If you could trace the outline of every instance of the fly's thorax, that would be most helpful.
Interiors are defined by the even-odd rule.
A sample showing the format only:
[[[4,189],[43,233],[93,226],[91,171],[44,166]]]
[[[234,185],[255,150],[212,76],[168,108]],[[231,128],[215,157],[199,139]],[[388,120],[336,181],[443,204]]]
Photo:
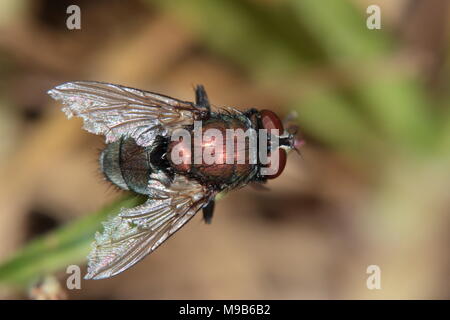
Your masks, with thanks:
[[[249,142],[246,138],[242,144],[238,144],[238,136],[232,135],[239,130],[241,134],[246,132],[250,127],[248,119],[237,116],[219,114],[211,118],[202,122],[201,135],[196,137],[194,129],[190,128],[191,132],[188,141],[181,139],[178,141],[171,141],[168,146],[167,155],[170,164],[177,173],[186,174],[205,182],[218,185],[232,183],[237,180],[242,176],[247,175],[252,171],[254,164],[250,164],[248,152],[249,146]],[[243,157],[244,163],[239,162],[239,157]],[[237,155],[241,152],[240,156]]]

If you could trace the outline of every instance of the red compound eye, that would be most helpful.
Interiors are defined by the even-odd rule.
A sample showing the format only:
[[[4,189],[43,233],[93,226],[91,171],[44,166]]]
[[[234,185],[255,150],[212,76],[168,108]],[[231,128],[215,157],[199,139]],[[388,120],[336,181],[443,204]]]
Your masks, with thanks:
[[[282,135],[284,130],[282,122],[278,116],[273,112],[269,110],[263,110],[260,112],[261,120],[263,128],[268,130],[268,134],[272,133],[271,130],[274,129],[278,129],[278,135]]]
[[[287,155],[285,150],[280,148],[279,148],[274,152],[278,152],[278,157],[277,161],[275,161],[266,166],[270,167],[268,168],[273,168],[273,170],[276,170],[274,174],[264,176],[268,179],[274,179],[278,177],[283,171],[285,167],[287,160]]]

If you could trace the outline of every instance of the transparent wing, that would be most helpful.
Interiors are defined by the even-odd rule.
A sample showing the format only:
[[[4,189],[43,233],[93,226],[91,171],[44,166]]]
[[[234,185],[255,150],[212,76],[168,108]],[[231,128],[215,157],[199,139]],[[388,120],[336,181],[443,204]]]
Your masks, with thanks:
[[[84,122],[84,129],[92,133],[105,135],[107,144],[125,135],[133,137],[140,146],[149,146],[157,135],[166,135],[176,128],[192,124],[195,116],[200,110],[192,103],[179,100],[162,95],[145,91],[108,83],[85,81],[76,81],[62,84],[48,91],[49,95],[56,100],[61,101],[64,105],[63,110],[69,118],[73,116],[81,117]]]
[[[153,251],[192,218],[210,199],[210,195],[206,193],[201,185],[194,181],[187,180],[184,176],[176,176],[171,186],[166,186],[157,180],[151,180],[150,184],[151,192],[150,198],[142,205],[129,209],[122,209],[120,214],[104,223],[104,234],[97,233],[93,248],[88,258],[88,272],[84,279],[101,279],[113,276],[129,268]]]

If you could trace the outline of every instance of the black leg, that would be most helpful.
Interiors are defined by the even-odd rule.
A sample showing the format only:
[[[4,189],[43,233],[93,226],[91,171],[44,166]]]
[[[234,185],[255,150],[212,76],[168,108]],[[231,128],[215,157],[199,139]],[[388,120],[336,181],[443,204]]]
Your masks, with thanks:
[[[206,207],[203,208],[203,218],[205,222],[205,223],[210,224],[212,221],[213,214],[214,210],[215,202],[214,200],[210,200]]]
[[[196,98],[196,106],[201,108],[205,108],[210,114],[211,110],[207,94],[203,86],[204,85],[197,85],[195,90]]]

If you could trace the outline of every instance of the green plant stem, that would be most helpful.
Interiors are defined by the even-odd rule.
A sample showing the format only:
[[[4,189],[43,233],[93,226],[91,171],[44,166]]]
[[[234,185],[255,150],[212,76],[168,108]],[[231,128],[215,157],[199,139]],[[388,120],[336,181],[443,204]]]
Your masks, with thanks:
[[[9,259],[0,265],[0,285],[19,286],[25,286],[44,275],[52,273],[62,269],[72,264],[84,263],[94,237],[95,232],[101,230],[101,222],[105,220],[108,216],[118,214],[121,207],[132,207],[137,205],[143,201],[140,197],[133,197],[129,195],[95,213],[89,214],[82,218],[66,225],[55,231],[36,239],[20,250]]]

